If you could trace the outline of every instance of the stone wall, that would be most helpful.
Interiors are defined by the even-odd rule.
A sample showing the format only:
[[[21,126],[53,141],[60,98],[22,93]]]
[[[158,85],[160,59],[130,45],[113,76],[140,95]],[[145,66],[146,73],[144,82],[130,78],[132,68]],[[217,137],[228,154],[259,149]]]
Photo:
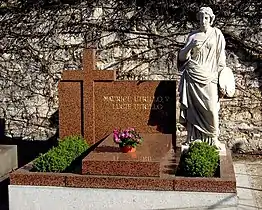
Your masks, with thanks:
[[[63,69],[82,69],[81,61],[83,48],[95,44],[97,48],[97,68],[103,70],[118,69],[118,79],[147,79],[151,80],[168,79],[179,80],[179,74],[176,67],[176,58],[177,52],[183,45],[189,31],[196,27],[195,19],[186,19],[188,13],[196,11],[197,5],[186,10],[181,10],[182,5],[168,5],[175,11],[175,15],[171,16],[160,12],[153,14],[153,9],[149,11],[143,9],[142,5],[114,3],[114,1],[101,4],[100,0],[73,4],[61,4],[50,7],[35,7],[25,10],[20,10],[16,3],[21,1],[11,1],[12,6],[5,4],[0,5],[1,30],[0,35],[0,98],[1,102],[0,117],[6,120],[6,136],[35,140],[45,140],[55,134],[57,130],[58,103],[57,86]],[[237,91],[236,98],[229,100],[223,100],[221,106],[221,138],[229,142],[229,145],[247,150],[260,148],[261,118],[261,54],[261,33],[258,29],[262,25],[248,26],[249,18],[240,19],[237,15],[232,17],[222,13],[216,6],[214,12],[219,14],[215,25],[220,27],[226,38],[227,44],[227,62],[234,72],[236,77]],[[185,135],[184,130],[178,125],[178,135]],[[253,14],[251,9],[249,14]]]
[[[221,139],[227,141],[229,146],[235,150],[241,152],[245,151],[260,150],[262,149],[262,143],[261,139],[262,135],[262,107],[261,86],[262,82],[261,77],[257,71],[259,71],[259,63],[250,63],[240,64],[238,58],[236,58],[235,62],[230,63],[230,59],[229,59],[229,64],[234,70],[235,75],[236,79],[236,83],[237,87],[235,97],[234,99],[228,99],[222,100],[221,107],[220,118],[221,116]],[[261,72],[261,65],[260,70]]]

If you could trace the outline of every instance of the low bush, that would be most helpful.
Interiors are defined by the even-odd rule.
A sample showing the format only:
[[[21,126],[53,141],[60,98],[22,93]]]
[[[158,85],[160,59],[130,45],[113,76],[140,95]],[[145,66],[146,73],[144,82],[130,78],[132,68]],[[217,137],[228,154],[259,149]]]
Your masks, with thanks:
[[[181,165],[181,169],[184,176],[197,177],[212,177],[215,175],[217,168],[219,164],[219,152],[218,152],[216,147],[215,146],[211,146],[207,143],[205,142],[197,142],[190,144],[188,151],[184,154],[182,160]]]
[[[33,161],[33,167],[36,171],[43,172],[61,172],[65,170],[71,163],[85,151],[88,149],[88,145],[82,137],[76,136],[71,136],[63,138],[59,141],[58,146],[51,149],[46,153],[41,155]]]

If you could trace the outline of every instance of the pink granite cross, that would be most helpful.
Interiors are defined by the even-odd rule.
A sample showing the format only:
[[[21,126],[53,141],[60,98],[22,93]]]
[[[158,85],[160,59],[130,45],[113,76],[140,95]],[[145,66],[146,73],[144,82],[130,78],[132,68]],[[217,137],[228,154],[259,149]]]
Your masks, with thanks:
[[[116,76],[116,72],[111,70],[107,71],[96,70],[95,49],[85,49],[83,57],[83,70],[67,70],[63,72],[61,81],[59,83],[59,137],[62,138],[69,135],[82,135],[90,145],[94,144],[96,142],[95,135],[95,130],[94,123],[95,117],[94,110],[95,112],[94,95],[94,81],[106,81],[111,82],[115,80]]]

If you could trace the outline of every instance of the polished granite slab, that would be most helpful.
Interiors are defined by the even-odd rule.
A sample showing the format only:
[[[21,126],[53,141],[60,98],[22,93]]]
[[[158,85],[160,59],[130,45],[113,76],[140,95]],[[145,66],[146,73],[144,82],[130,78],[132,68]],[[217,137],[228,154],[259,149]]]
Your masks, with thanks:
[[[112,133],[92,152],[82,160],[82,174],[95,175],[120,176],[147,177],[160,177],[160,165],[166,155],[171,148],[172,142],[172,134],[141,134],[144,140],[143,143],[136,148],[136,152],[132,153],[122,153],[120,150],[118,145],[113,142],[113,138]]]
[[[227,156],[220,156],[220,177],[190,177],[176,176],[176,169],[180,159],[180,154],[181,148],[177,148],[175,152],[172,148],[165,156],[160,163],[160,174],[158,177],[130,176],[102,175],[85,175],[66,173],[31,172],[32,162],[10,174],[10,183],[13,185],[50,186],[70,187],[79,188],[90,188],[113,189],[140,190],[149,190],[172,191],[206,192],[229,193],[236,193],[236,180],[230,151],[227,150]]]
[[[216,177],[190,177],[178,176],[176,172],[181,156],[181,148],[176,146],[175,150],[171,147],[172,135],[160,134],[141,134],[144,138],[143,144],[138,147],[136,152],[127,154],[120,152],[118,145],[114,144],[111,136],[109,136],[98,145],[83,159],[82,164],[83,174],[65,173],[32,172],[32,162],[10,174],[10,184],[15,185],[60,186],[61,187],[87,188],[115,189],[136,190],[149,190],[172,191],[206,192],[229,193],[236,193],[236,181],[231,154],[230,150],[226,149],[226,155],[220,155],[219,175]]]

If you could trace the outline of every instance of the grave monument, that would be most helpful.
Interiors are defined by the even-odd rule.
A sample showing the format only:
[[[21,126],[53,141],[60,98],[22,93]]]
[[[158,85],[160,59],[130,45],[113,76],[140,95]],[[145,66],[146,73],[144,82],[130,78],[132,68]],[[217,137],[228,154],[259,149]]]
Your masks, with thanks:
[[[105,138],[106,138],[95,150],[83,160],[83,174],[102,175],[159,176],[160,174],[160,163],[172,146],[172,141],[175,145],[176,125],[176,112],[175,104],[176,88],[175,81],[117,81],[115,78],[115,71],[111,70],[107,71],[95,70],[95,49],[90,49],[85,51],[84,56],[84,66],[83,71],[64,71],[59,86],[59,125],[60,137],[71,135],[82,135],[90,145],[94,144]],[[116,128],[125,129],[130,127],[134,128],[143,135],[144,141],[133,156],[128,156],[119,152],[119,148],[113,142],[112,132]]]
[[[85,51],[84,56],[83,70],[76,71],[72,70],[64,71],[59,86],[59,134],[60,138],[70,135],[82,135],[87,141],[91,145],[97,142],[113,132],[114,128],[124,128],[133,127],[140,132],[153,134],[156,133],[163,133],[175,136],[176,130],[176,115],[175,100],[176,88],[175,81],[117,81],[115,78],[115,70],[104,71],[100,70],[95,70],[95,49],[90,49]]]
[[[181,156],[181,150],[176,143],[176,86],[175,81],[116,81],[115,70],[96,70],[95,49],[84,49],[83,70],[70,70],[64,71],[59,85],[59,134],[60,138],[71,135],[81,135],[92,146],[87,156],[82,159],[81,174],[67,173],[52,173],[32,172],[32,162],[11,174],[11,183],[9,187],[10,203],[14,208],[25,209],[35,203],[44,209],[53,208],[67,209],[73,204],[73,208],[84,209],[161,209],[182,208],[227,207],[237,206],[236,181],[230,151],[226,150],[224,155],[220,155],[219,172],[218,177],[187,177],[175,175]],[[138,146],[135,153],[122,153],[119,148],[113,141],[113,129],[125,128],[133,127],[140,133],[144,140],[142,144]],[[19,196],[22,202],[13,202]],[[182,94],[190,92],[184,87]],[[218,106],[211,106],[214,110],[218,112]],[[184,101],[188,99],[189,104],[193,101],[185,96]],[[216,91],[212,84],[211,93]],[[188,75],[184,75],[185,84],[187,79]],[[23,203],[28,200],[28,205]]]
[[[177,176],[175,173],[181,157],[181,149],[176,146],[175,81],[115,81],[115,71],[111,70],[105,71],[95,70],[95,49],[85,49],[84,54],[84,63],[83,70],[75,71],[64,71],[59,86],[59,126],[60,137],[71,135],[82,135],[92,147],[87,156],[82,159],[81,174],[65,173],[32,172],[32,162],[10,174],[9,199],[11,209],[28,209],[28,207],[36,204],[44,209],[68,209],[72,206],[78,209],[120,209],[124,207],[131,209],[159,209],[201,207],[214,205],[227,206],[235,206],[237,202],[236,191],[236,183],[232,161],[229,150],[225,156],[220,156],[220,164],[219,177],[189,177]],[[144,139],[143,144],[138,146],[135,153],[122,153],[119,148],[113,141],[113,129],[134,127]]]

